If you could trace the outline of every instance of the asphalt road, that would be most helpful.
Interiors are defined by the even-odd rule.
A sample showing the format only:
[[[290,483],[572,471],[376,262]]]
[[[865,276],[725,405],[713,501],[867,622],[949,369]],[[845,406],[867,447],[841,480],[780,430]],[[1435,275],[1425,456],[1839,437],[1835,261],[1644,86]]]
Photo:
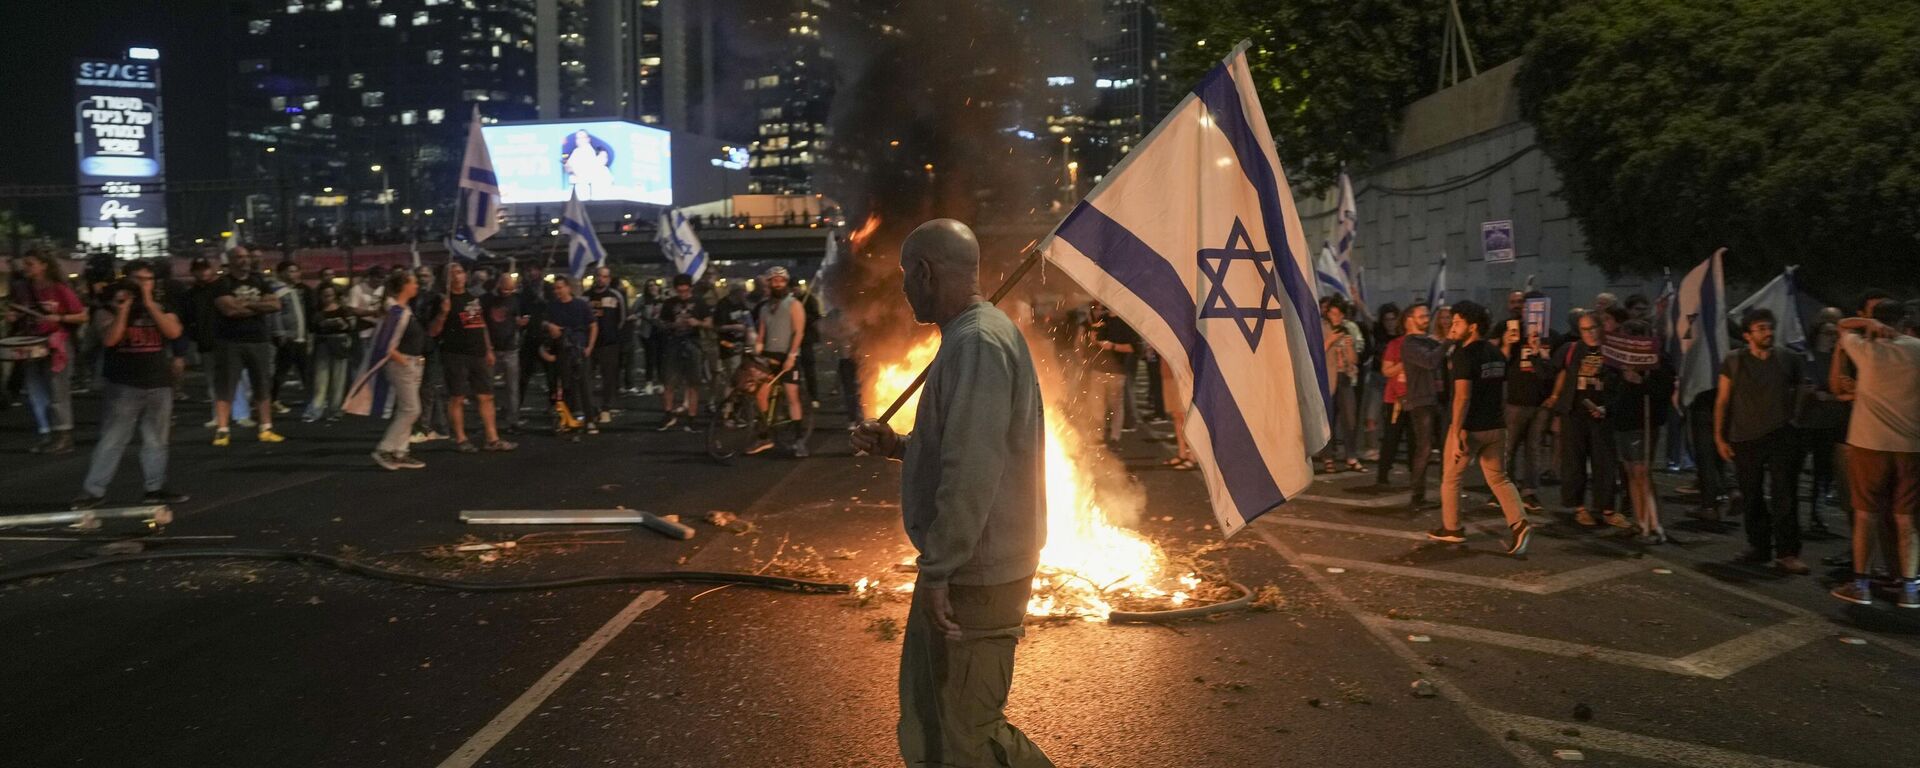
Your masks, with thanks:
[[[1548,514],[1532,555],[1508,559],[1489,535],[1455,548],[1421,540],[1436,513],[1409,513],[1400,497],[1360,488],[1371,476],[1334,475],[1240,534],[1217,556],[1240,582],[1279,589],[1278,608],[1162,626],[1053,621],[1034,624],[1020,650],[1009,715],[1062,766],[1547,766],[1576,749],[1588,764],[1621,765],[1890,767],[1911,762],[1915,695],[1920,693],[1920,611],[1847,607],[1827,597],[1821,580],[1724,564],[1740,549],[1738,530],[1674,524],[1681,543],[1646,550]],[[428,590],[288,564],[199,561],[125,565],[0,586],[0,737],[7,765],[216,766],[893,766],[894,679],[906,601],[890,593],[865,599],[695,585],[604,587],[500,594]],[[533,435],[515,455],[454,455],[443,442],[421,447],[424,472],[380,472],[367,458],[376,424],[283,425],[290,442],[208,447],[199,405],[183,408],[174,452],[175,486],[194,495],[162,537],[234,536],[214,542],[155,542],[166,547],[276,547],[349,554],[410,571],[472,579],[507,580],[679,568],[905,582],[893,566],[911,553],[898,525],[896,466],[849,455],[826,417],[810,460],[755,456],[728,468],[705,460],[693,435],[652,432],[651,400],[633,399],[611,430],[575,444]],[[1168,449],[1149,429],[1132,434],[1120,449],[1148,501],[1143,531],[1176,555],[1216,540],[1198,476],[1158,468]],[[76,492],[85,456],[29,457],[24,410],[0,412],[0,515],[57,509]],[[623,507],[680,515],[699,530],[688,543],[627,527],[481,529],[457,522],[460,509],[592,509]],[[0,541],[0,570],[72,561],[107,539],[142,534],[121,524],[79,541]],[[522,544],[491,562],[434,549],[472,539]],[[694,521],[713,509],[738,514],[740,532]],[[114,490],[124,499],[137,494],[137,470],[129,463]],[[1809,543],[1810,560],[1841,550],[1833,539]],[[1414,696],[1415,680],[1433,682],[1437,697]]]

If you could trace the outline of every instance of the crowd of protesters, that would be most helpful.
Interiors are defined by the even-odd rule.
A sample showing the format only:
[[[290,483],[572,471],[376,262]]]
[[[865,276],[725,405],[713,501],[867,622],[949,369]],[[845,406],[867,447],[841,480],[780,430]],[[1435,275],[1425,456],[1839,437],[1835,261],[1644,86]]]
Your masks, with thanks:
[[[657,279],[637,286],[603,265],[583,280],[530,268],[518,272],[456,263],[415,269],[372,267],[350,278],[325,268],[309,276],[294,260],[264,268],[253,249],[240,245],[218,259],[194,258],[183,280],[170,279],[170,262],[96,260],[72,280],[57,259],[35,252],[13,262],[7,300],[6,335],[45,351],[10,362],[6,402],[24,393],[37,429],[32,454],[63,454],[75,450],[72,393],[92,388],[103,397],[101,432],[76,510],[100,505],[127,444],[139,434],[147,501],[185,500],[167,486],[167,456],[177,404],[200,398],[184,389],[191,371],[204,376],[211,446],[287,441],[275,417],[325,425],[354,413],[388,420],[371,458],[391,471],[425,467],[414,451],[421,444],[447,440],[457,453],[507,452],[519,447],[507,437],[539,428],[575,441],[614,422],[620,397],[666,392],[665,413],[647,428],[692,430],[702,403],[724,398],[743,359],[784,372],[781,403],[792,413],[819,405],[814,364],[820,305],[780,267],[752,281],[673,279],[670,294]],[[782,440],[790,455],[807,456],[804,440]],[[775,447],[771,438],[751,450],[755,454]]]
[[[1920,305],[1870,293],[1849,317],[1830,307],[1805,331],[1810,342],[1804,352],[1776,343],[1776,318],[1764,308],[1750,311],[1728,323],[1725,359],[1707,362],[1705,391],[1679,403],[1681,361],[1656,320],[1655,303],[1644,296],[1597,295],[1589,308],[1573,309],[1560,329],[1526,317],[1527,302],[1545,294],[1514,291],[1502,316],[1471,300],[1448,306],[1383,304],[1369,315],[1336,296],[1321,301],[1331,440],[1317,459],[1321,473],[1373,473],[1373,491],[1407,491],[1413,510],[1439,508],[1441,523],[1428,537],[1445,543],[1466,541],[1460,506],[1465,479],[1476,466],[1510,528],[1504,544],[1513,555],[1525,552],[1533,529],[1527,513],[1545,513],[1547,488],[1557,486],[1557,506],[1576,527],[1618,529],[1642,546],[1669,541],[1653,471],[1694,472],[1694,480],[1673,493],[1704,529],[1724,528],[1733,512],[1748,541],[1740,561],[1794,575],[1812,572],[1801,556],[1802,529],[1825,533],[1822,506],[1852,514],[1854,551],[1825,561],[1859,573],[1833,593],[1854,603],[1872,602],[1875,574],[1901,607],[1920,607],[1915,570],[1920,554],[1912,523],[1920,508]],[[1089,370],[1083,409],[1092,414],[1088,430],[1113,442],[1139,422],[1178,421],[1185,411],[1156,352],[1102,306],[1093,303],[1071,318]],[[1178,422],[1171,468],[1195,467]],[[1437,499],[1427,477],[1434,461],[1441,463]],[[1144,377],[1146,405],[1136,404],[1133,384]]]

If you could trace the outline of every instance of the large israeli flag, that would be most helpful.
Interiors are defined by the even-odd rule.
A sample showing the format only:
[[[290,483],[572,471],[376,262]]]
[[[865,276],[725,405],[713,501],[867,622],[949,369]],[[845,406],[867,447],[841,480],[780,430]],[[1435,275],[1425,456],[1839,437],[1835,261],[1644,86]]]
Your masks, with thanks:
[[[605,262],[605,252],[598,239],[586,210],[576,191],[571,196],[563,211],[560,227],[569,242],[569,271],[576,282],[582,279],[587,273]]]
[[[1333,256],[1348,289],[1347,296],[1352,302],[1364,306],[1366,301],[1359,276],[1357,266],[1353,262],[1353,254],[1357,230],[1357,207],[1349,175],[1343,171],[1339,177],[1339,196],[1336,227],[1333,245]]]
[[[670,209],[661,212],[656,238],[665,256],[674,263],[679,273],[688,275],[695,280],[699,280],[707,265],[707,254],[695,233],[690,221],[681,210]]]
[[[482,122],[478,106],[474,105],[458,186],[460,191],[459,204],[460,225],[467,229],[473,242],[485,241],[499,230],[500,189],[489,153],[482,137]]]
[[[1737,323],[1742,314],[1751,309],[1764,308],[1771,311],[1775,319],[1775,340],[1777,344],[1798,353],[1805,353],[1807,349],[1805,326],[1798,308],[1797,287],[1794,275],[1798,265],[1786,267],[1784,272],[1764,286],[1757,292],[1734,307],[1727,315]]]
[[[1678,319],[1682,361],[1679,379],[1679,391],[1682,404],[1691,403],[1698,394],[1715,389],[1720,364],[1727,350],[1725,315],[1724,309],[1727,305],[1722,261],[1726,248],[1721,248],[1687,274],[1681,282],[1678,293]]]
[[[1309,486],[1314,476],[1308,459],[1328,442],[1323,342],[1314,294],[1312,259],[1248,71],[1242,43],[1227,60],[1210,72],[1163,122],[1092,191],[1039,246],[1045,257],[1139,332],[1165,358],[1188,401],[1184,431],[1200,464],[1221,529],[1229,536]]]

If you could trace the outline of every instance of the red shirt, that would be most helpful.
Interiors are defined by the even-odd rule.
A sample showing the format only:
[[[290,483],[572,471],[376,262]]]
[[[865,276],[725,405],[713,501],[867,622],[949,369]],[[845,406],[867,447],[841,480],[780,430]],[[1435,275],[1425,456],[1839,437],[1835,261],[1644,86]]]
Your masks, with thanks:
[[[1387,378],[1384,390],[1384,402],[1391,404],[1399,402],[1407,393],[1407,385],[1404,370],[1400,376]],[[1398,364],[1402,363],[1402,344],[1405,337],[1396,337],[1387,343],[1382,354],[1382,362],[1390,362]]]

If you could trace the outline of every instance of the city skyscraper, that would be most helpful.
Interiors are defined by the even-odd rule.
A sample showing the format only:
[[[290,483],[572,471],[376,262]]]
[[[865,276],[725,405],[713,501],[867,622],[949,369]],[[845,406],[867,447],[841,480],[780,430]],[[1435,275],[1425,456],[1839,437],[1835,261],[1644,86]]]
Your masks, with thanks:
[[[487,121],[535,119],[535,0],[236,0],[231,18],[235,64],[229,105],[230,163],[235,175],[284,179],[282,192],[251,195],[237,202],[235,213],[256,223],[290,209],[301,240],[323,232],[401,227],[432,208],[439,220],[451,216],[459,149],[473,103]],[[266,232],[247,231],[253,238],[268,239]]]

